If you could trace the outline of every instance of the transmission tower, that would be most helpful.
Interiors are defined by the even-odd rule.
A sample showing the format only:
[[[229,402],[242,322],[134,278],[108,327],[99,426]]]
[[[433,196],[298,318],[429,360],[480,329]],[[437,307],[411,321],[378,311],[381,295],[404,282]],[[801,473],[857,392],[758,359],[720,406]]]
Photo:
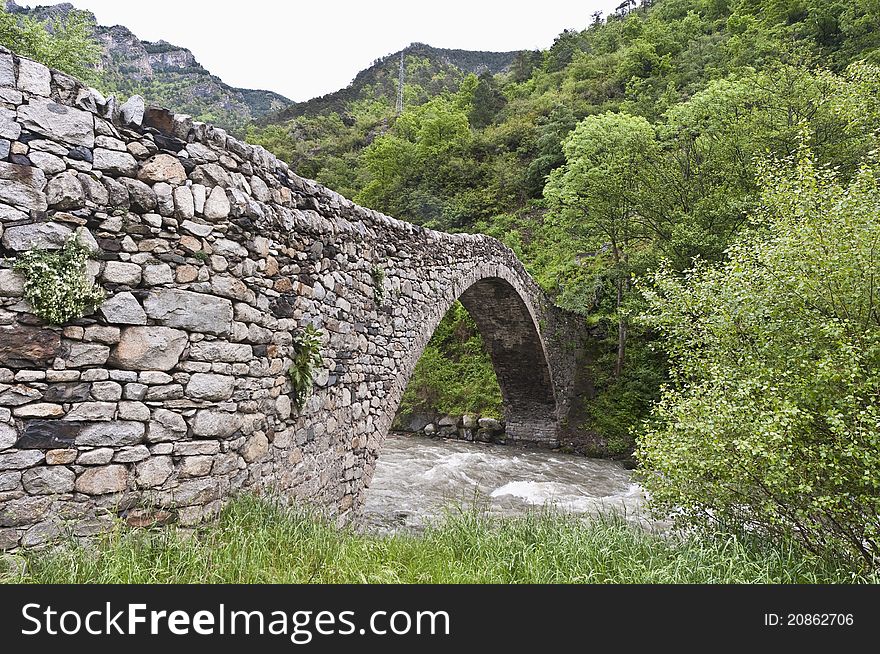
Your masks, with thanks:
[[[400,65],[396,105],[396,112],[399,116],[403,110],[403,98],[404,76],[404,52],[401,50],[400,59]]]

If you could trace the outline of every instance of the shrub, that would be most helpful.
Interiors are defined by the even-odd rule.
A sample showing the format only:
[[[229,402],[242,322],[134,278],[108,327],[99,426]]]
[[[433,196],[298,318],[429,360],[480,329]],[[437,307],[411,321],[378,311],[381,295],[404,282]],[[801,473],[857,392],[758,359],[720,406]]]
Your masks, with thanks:
[[[646,292],[651,307],[647,318],[664,334],[673,376],[641,437],[638,456],[647,471],[644,482],[655,509],[689,525],[716,527],[719,523],[782,538],[792,533],[811,549],[861,561],[871,567],[880,562],[880,300],[876,291],[880,272],[880,164],[869,159],[848,186],[841,183],[836,172],[817,167],[810,152],[803,146],[797,160],[765,165],[761,171],[762,201],[748,234],[729,250],[729,261],[719,266],[698,265],[682,279],[668,271],[657,272]]]
[[[384,283],[385,275],[384,269],[380,266],[377,265],[372,268],[371,273],[371,277],[373,284],[373,292],[374,300],[376,305],[381,305],[384,299],[385,293]]]
[[[94,36],[94,22],[90,14],[82,11],[72,10],[62,17],[58,17],[42,22],[29,17],[11,14],[0,6],[0,43],[20,55],[32,58],[47,65],[83,79],[92,79],[94,75],[94,66],[100,60],[101,48]]]
[[[104,291],[87,277],[86,264],[90,256],[88,248],[78,241],[77,235],[72,235],[59,250],[33,249],[19,256],[12,267],[25,276],[24,294],[36,314],[51,324],[60,325],[92,312],[105,298]]]
[[[316,369],[322,364],[321,341],[322,332],[312,325],[308,325],[293,336],[293,362],[287,373],[293,389],[294,403],[298,411],[302,410],[311,389]]]

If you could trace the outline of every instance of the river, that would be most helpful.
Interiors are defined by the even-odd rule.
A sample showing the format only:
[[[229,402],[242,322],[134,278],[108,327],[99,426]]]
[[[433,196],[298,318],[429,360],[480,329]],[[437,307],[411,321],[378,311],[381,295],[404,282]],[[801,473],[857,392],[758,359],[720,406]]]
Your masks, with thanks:
[[[360,519],[363,527],[385,533],[404,530],[417,530],[433,519],[441,516],[448,506],[480,507],[494,515],[511,516],[537,510],[547,505],[576,514],[592,514],[605,510],[617,511],[632,520],[642,522],[644,496],[640,487],[632,480],[631,472],[617,462],[587,458],[550,451],[395,434],[390,434],[384,444]]]

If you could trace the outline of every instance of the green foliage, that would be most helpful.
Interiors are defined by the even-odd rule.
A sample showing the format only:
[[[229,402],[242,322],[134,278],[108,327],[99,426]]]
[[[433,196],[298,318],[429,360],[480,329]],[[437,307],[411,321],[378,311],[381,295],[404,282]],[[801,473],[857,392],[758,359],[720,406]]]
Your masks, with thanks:
[[[385,277],[385,273],[382,267],[377,265],[372,268],[371,273],[371,278],[373,285],[373,292],[374,300],[377,305],[381,305],[384,301],[385,293],[384,283]]]
[[[269,125],[263,128],[257,128],[252,125],[247,129],[246,138],[249,143],[262,146],[274,154],[283,161],[288,162],[294,161],[297,155],[296,140],[288,127],[279,125]]]
[[[461,415],[474,414],[500,418],[502,405],[501,394],[490,358],[473,320],[462,305],[456,302],[438,326],[417,365],[410,379],[399,409],[400,414],[407,415],[419,413]]]
[[[547,511],[516,518],[494,519],[478,511],[452,507],[445,519],[429,526],[420,534],[375,535],[335,526],[331,521],[263,499],[243,495],[224,509],[218,522],[200,528],[197,534],[173,526],[160,530],[132,530],[123,526],[89,544],[72,543],[50,550],[25,551],[5,570],[0,562],[0,583],[163,583],[745,583],[877,583],[877,575],[859,574],[839,563],[815,557],[790,541],[770,548],[747,535],[684,536],[676,538],[651,533],[612,515],[586,520]]]
[[[321,344],[322,332],[312,325],[308,325],[293,335],[292,346],[292,363],[287,372],[288,377],[291,382],[294,404],[298,412],[302,410],[311,391],[316,370],[322,365]]]
[[[874,152],[847,184],[836,171],[819,166],[805,145],[794,158],[760,166],[761,200],[750,230],[731,247],[727,262],[716,266],[699,264],[683,278],[665,269],[655,274],[646,290],[649,306],[646,318],[661,333],[672,364],[672,384],[665,390],[641,438],[638,455],[646,471],[644,481],[654,507],[681,522],[714,528],[719,522],[774,536],[793,534],[812,550],[875,565],[880,559],[880,323],[875,281],[880,273],[880,168]]]
[[[449,217],[454,210],[454,202],[448,201],[449,189],[465,186],[471,167],[466,155],[466,150],[471,138],[467,111],[453,97],[441,96],[421,105],[407,108],[398,118],[389,132],[376,138],[363,152],[363,161],[368,181],[355,200],[390,214],[422,224],[438,226],[454,226],[456,220]]]
[[[623,371],[629,328],[627,305],[630,291],[630,277],[642,250],[655,234],[656,226],[642,209],[647,195],[653,191],[647,169],[658,156],[659,149],[652,126],[643,118],[620,113],[605,113],[582,120],[564,143],[565,164],[551,173],[544,192],[554,212],[553,217],[560,229],[568,234],[568,243],[587,252],[592,259],[591,266],[601,266],[600,276],[606,276],[613,287],[613,305],[607,309],[617,326],[617,355],[614,367],[614,377],[620,377]],[[572,307],[585,313],[590,307]]]
[[[101,50],[93,35],[94,23],[89,13],[71,9],[64,17],[53,19],[44,23],[27,16],[13,15],[0,6],[0,43],[17,54],[34,59],[50,67],[55,68],[83,79],[94,79],[93,66],[98,62]]]
[[[506,99],[500,90],[496,78],[487,72],[480,75],[478,83],[475,88],[471,100],[471,109],[468,115],[471,126],[477,128],[484,128],[493,123],[496,117],[506,104]]]
[[[25,276],[24,295],[31,305],[35,314],[52,325],[61,325],[92,312],[105,298],[105,292],[88,277],[86,265],[90,255],[89,249],[78,241],[78,236],[74,233],[59,250],[34,249],[24,253],[15,260],[13,269]]]

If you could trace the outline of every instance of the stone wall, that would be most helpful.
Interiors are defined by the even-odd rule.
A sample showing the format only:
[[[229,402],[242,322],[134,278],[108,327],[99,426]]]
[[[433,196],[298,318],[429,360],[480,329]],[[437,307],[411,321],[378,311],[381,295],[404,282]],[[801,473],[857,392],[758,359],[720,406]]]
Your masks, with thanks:
[[[218,512],[224,498],[241,489],[268,490],[328,508],[342,519],[361,503],[383,441],[415,363],[445,311],[459,297],[473,313],[489,345],[505,401],[507,436],[553,443],[568,413],[581,323],[551,306],[510,250],[489,237],[436,233],[359,207],[334,192],[296,176],[272,155],[191,118],[144,106],[137,96],[120,106],[71,78],[0,49],[0,256],[8,257],[0,267],[0,548],[36,545],[68,532],[82,537],[102,531],[118,515],[137,525],[174,519],[190,525]],[[73,233],[94,252],[89,271],[109,297],[96,312],[62,327],[44,325],[22,297],[23,279],[10,267],[15,256],[31,248],[58,248]],[[293,410],[287,376],[293,333],[309,323],[323,330],[323,364],[303,411]],[[377,268],[384,272],[381,293],[374,287]]]

